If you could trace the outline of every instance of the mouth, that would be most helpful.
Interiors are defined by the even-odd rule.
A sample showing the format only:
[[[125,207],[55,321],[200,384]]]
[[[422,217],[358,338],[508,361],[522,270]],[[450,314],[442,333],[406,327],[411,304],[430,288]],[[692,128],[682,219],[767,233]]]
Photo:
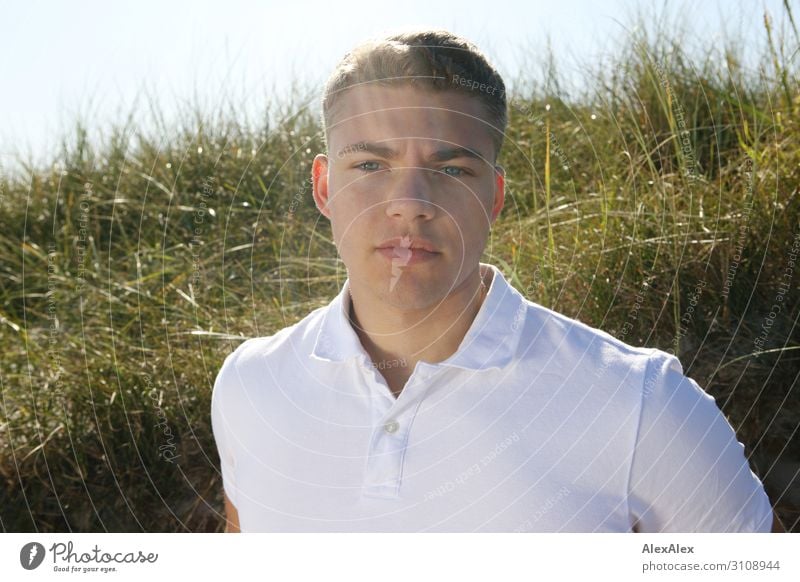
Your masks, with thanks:
[[[419,238],[414,238],[410,236],[406,236],[402,237],[397,237],[389,239],[378,245],[377,250],[390,249],[397,249],[401,252],[405,252],[410,249],[413,251],[419,250],[434,254],[439,254],[439,253],[433,244],[429,241]]]
[[[435,252],[431,252],[418,248],[396,247],[385,247],[383,248],[378,248],[377,252],[387,259],[391,261],[393,267],[402,267],[428,261],[435,259],[441,255],[441,253]]]
[[[377,252],[392,262],[393,267],[410,265],[429,261],[438,257],[441,253],[437,251],[433,244],[426,240],[422,239],[413,239],[409,236],[394,238],[383,242],[376,248]]]

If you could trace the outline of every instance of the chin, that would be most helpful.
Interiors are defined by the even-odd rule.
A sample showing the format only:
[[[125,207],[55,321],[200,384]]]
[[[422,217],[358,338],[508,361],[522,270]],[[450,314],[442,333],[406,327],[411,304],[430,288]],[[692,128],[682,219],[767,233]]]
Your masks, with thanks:
[[[366,268],[350,271],[363,287],[368,288],[369,292],[388,304],[398,307],[405,306],[411,309],[423,308],[432,302],[437,302],[448,293],[452,282],[443,280],[441,271],[432,270],[426,267],[395,267],[385,264],[373,265]]]
[[[379,294],[383,303],[399,311],[414,311],[430,309],[436,307],[446,295],[446,293],[435,294],[421,293],[419,291],[405,290],[400,290],[396,287],[392,292],[383,292]]]

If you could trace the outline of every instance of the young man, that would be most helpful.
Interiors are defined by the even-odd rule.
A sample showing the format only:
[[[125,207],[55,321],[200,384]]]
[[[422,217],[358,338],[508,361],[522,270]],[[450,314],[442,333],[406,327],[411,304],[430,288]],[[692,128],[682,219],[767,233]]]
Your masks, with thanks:
[[[770,531],[774,514],[761,483],[749,468],[735,434],[709,395],[684,375],[678,359],[659,350],[631,347],[607,334],[525,299],[494,266],[480,262],[492,224],[504,205],[504,170],[496,164],[506,124],[505,88],[502,79],[473,45],[445,31],[425,31],[398,35],[362,45],[347,55],[326,85],[323,110],[328,155],[318,155],[313,162],[313,195],[320,212],[331,221],[334,240],[348,274],[340,294],[329,304],[270,337],[247,340],[226,359],[215,384],[212,407],[213,429],[220,455],[229,531],[310,532],[314,531],[583,532]]]

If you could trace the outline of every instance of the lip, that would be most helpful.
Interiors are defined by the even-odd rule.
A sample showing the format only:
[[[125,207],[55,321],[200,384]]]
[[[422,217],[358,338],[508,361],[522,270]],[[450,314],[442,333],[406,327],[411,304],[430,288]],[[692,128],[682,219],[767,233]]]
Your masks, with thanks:
[[[401,267],[429,261],[436,258],[441,254],[434,246],[431,242],[425,239],[407,235],[403,237],[395,237],[387,240],[377,246],[377,251],[386,258],[391,261],[393,267]]]
[[[432,254],[439,254],[434,245],[425,239],[408,236],[404,237],[396,237],[387,240],[379,244],[377,249],[390,249],[397,248],[401,250],[408,249],[425,251]]]
[[[437,252],[431,252],[420,248],[398,247],[385,247],[376,249],[381,254],[392,262],[392,267],[402,267],[428,261],[434,259],[441,254]]]

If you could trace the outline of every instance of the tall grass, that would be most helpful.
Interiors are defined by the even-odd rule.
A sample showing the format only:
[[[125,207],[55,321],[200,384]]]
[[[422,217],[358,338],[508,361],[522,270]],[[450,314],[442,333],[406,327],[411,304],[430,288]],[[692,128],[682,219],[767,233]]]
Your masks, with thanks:
[[[300,94],[294,103],[268,103],[262,126],[253,126],[229,112],[186,111],[178,127],[162,125],[147,134],[130,122],[110,129],[101,143],[91,143],[88,127],[78,124],[49,168],[26,165],[25,173],[0,177],[0,344],[4,353],[0,389],[0,526],[6,531],[220,531],[222,491],[209,417],[211,386],[223,358],[245,337],[270,334],[328,303],[346,277],[327,223],[314,207],[308,182],[312,157],[324,149],[315,109]],[[755,72],[743,68],[740,47],[709,48],[705,61],[687,54],[685,39],[635,33],[609,66],[591,69],[589,89],[571,98],[549,83],[512,96],[506,145],[500,161],[507,171],[507,205],[496,225],[483,259],[498,265],[527,297],[613,334],[629,343],[675,350],[688,373],[713,395],[737,431],[784,522],[795,529],[800,515],[798,424],[798,269],[783,288],[791,245],[800,239],[800,147],[797,36],[778,38],[767,19],[768,48]],[[783,287],[780,314],[768,315]],[[759,342],[766,321],[770,332]]]

